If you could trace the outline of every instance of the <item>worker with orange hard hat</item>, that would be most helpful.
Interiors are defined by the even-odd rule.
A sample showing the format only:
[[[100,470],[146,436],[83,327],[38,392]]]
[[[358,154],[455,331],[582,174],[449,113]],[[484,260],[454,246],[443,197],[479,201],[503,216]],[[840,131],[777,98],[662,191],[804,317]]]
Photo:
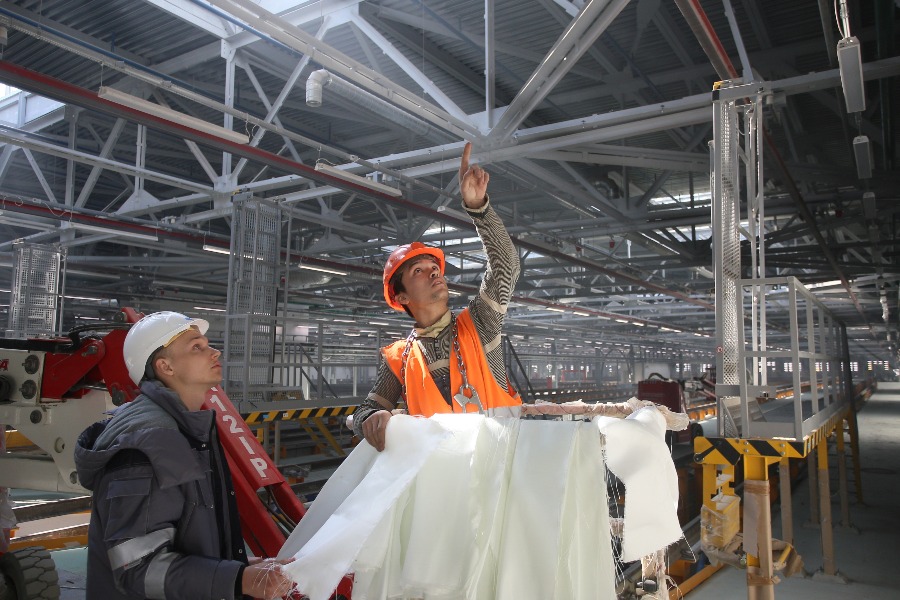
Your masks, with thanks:
[[[487,197],[488,173],[475,164],[470,166],[471,144],[467,143],[463,152],[459,173],[459,184],[464,208],[473,221],[487,257],[487,267],[478,293],[460,313],[454,314],[449,307],[449,290],[445,275],[446,260],[442,249],[415,242],[399,246],[391,253],[384,267],[383,289],[386,302],[393,309],[406,312],[416,322],[407,338],[384,347],[375,386],[353,415],[353,429],[379,451],[384,449],[386,426],[394,411],[405,406],[407,413],[427,417],[439,413],[479,412],[500,416],[517,416],[521,401],[508,384],[502,355],[501,328],[519,272],[519,257],[505,228]]]

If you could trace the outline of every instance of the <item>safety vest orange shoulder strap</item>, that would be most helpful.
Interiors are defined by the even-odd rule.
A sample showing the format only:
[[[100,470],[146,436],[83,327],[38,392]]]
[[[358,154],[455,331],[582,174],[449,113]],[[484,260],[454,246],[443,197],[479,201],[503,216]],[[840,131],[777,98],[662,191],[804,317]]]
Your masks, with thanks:
[[[462,407],[455,402],[451,405],[447,404],[430,374],[424,357],[417,342],[412,344],[403,368],[403,354],[408,342],[404,339],[383,348],[382,352],[388,366],[400,380],[402,370],[405,380],[407,408],[410,414],[428,417],[438,413],[463,412]],[[498,385],[492,374],[469,311],[465,309],[457,317],[459,347],[468,382],[477,390],[482,406],[486,409],[520,405],[521,401],[511,387],[504,388]],[[451,395],[461,388],[461,376],[457,359],[450,355]],[[478,412],[475,404],[466,404],[467,412]]]

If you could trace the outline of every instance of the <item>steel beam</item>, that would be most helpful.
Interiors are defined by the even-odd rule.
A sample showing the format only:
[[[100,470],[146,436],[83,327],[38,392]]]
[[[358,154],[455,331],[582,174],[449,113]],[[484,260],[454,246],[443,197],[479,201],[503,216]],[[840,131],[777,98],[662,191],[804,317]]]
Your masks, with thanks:
[[[490,138],[495,141],[501,141],[509,138],[521,124],[546,97],[554,87],[571,69],[578,60],[592,45],[627,4],[629,0],[590,0],[551,49],[501,117],[496,126],[491,129]]]
[[[94,165],[85,182],[74,204],[77,207],[83,207],[94,188],[104,168],[99,165]],[[107,159],[112,153],[114,147],[117,142],[126,123],[125,119],[117,119],[111,130],[109,135],[104,143],[98,158]]]
[[[480,137],[480,133],[468,121],[466,116],[452,114],[394,83],[349,57],[248,0],[208,0],[211,4],[231,14],[277,42],[302,55],[315,55],[317,62],[327,69],[384,99],[388,99],[402,108],[438,127],[463,138]]]
[[[357,15],[352,16],[351,22],[355,25],[378,47],[414,81],[420,86],[424,93],[430,96],[449,114],[463,121],[468,121],[468,115],[442,91],[403,54],[369,23]]]
[[[144,0],[150,4],[177,17],[190,25],[218,38],[226,38],[233,34],[233,30],[229,27],[227,22],[194,3],[181,0]]]
[[[33,150],[67,159],[73,159],[79,162],[111,170],[136,177],[141,177],[178,188],[210,195],[214,192],[211,187],[205,186],[185,180],[91,155],[26,137],[16,130],[12,129],[0,129],[0,141],[6,142],[22,148],[28,154]],[[47,185],[45,179],[41,186]]]
[[[485,22],[484,26],[485,36],[484,56],[485,60],[484,83],[486,126],[489,130],[494,127],[495,123],[494,111],[496,103],[496,76],[495,72],[496,68],[495,32],[495,0],[485,0]]]
[[[26,145],[22,145],[22,150],[32,168],[33,171],[49,201],[53,203],[57,203],[54,193],[46,179],[40,167],[37,163],[31,151],[31,147]],[[0,133],[0,139],[4,139],[6,136],[2,133]]]

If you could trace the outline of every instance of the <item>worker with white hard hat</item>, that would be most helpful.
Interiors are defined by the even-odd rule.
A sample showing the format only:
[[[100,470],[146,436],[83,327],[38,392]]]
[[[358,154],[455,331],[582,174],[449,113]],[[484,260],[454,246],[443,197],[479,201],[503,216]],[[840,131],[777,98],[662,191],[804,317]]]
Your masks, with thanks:
[[[94,493],[88,539],[87,597],[107,600],[181,598],[196,600],[251,597],[270,598],[286,595],[292,586],[275,560],[248,565],[229,468],[216,431],[214,411],[201,409],[209,389],[222,383],[220,352],[211,346],[206,336],[209,322],[166,311],[150,314],[132,326],[124,341],[123,356],[130,378],[140,386],[141,396],[118,409],[112,418],[92,425],[81,434],[74,454],[80,483]]]
[[[442,249],[415,242],[397,247],[387,260],[383,275],[383,289],[386,302],[393,309],[405,312],[416,321],[408,337],[382,348],[382,359],[374,388],[353,414],[353,429],[379,451],[383,450],[387,423],[396,409],[404,407],[409,414],[428,416],[438,413],[480,412],[497,415],[517,415],[521,400],[508,384],[503,358],[501,328],[519,272],[518,255],[502,222],[490,204],[487,194],[489,174],[477,165],[470,166],[471,144],[467,143],[463,152],[459,173],[459,182],[464,208],[473,221],[487,256],[487,267],[477,296],[457,315],[449,310],[449,290],[445,276],[446,261]]]

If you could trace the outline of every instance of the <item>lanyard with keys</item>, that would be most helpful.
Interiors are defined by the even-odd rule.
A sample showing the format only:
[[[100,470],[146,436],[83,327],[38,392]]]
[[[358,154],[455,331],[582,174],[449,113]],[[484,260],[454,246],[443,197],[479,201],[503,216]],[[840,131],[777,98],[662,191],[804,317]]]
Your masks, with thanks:
[[[451,322],[452,350],[456,355],[458,368],[461,378],[461,384],[458,392],[453,396],[453,400],[461,407],[462,412],[467,412],[467,404],[474,404],[478,409],[479,413],[484,414],[484,410],[477,391],[468,381],[459,343],[456,317],[451,312]],[[415,330],[409,334],[401,359],[400,379],[402,388],[401,397],[405,403],[407,399],[405,374],[408,357],[412,344],[415,340]]]

